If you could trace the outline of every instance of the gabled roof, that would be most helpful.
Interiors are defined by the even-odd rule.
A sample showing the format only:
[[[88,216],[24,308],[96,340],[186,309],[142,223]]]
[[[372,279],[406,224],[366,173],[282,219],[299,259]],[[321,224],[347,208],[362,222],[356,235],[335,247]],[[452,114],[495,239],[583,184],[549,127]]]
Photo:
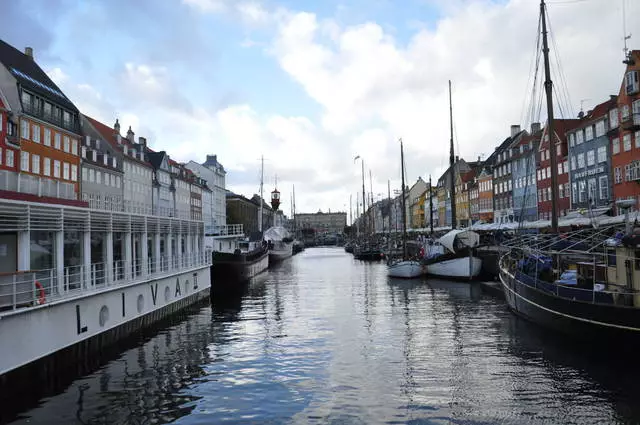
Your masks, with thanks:
[[[163,161],[166,155],[166,151],[162,151],[158,152],[148,152],[147,155],[149,159],[149,163],[156,169],[161,169]]]
[[[581,123],[581,119],[554,119],[554,132],[556,137],[562,142],[566,142],[566,134],[570,131],[574,129],[579,127]],[[545,125],[539,146],[539,150],[545,149],[549,146],[549,142],[545,140],[545,136],[548,130],[548,125]]]
[[[609,100],[606,101],[597,105],[585,116],[583,120],[590,121],[599,119],[608,116],[609,111],[617,107],[617,103],[618,95],[612,95]]]
[[[93,118],[83,114],[81,114],[103,139],[109,143],[115,149],[123,153],[125,144],[129,148],[135,148],[134,144],[126,138],[120,137],[121,145],[118,144],[116,130],[108,126]],[[137,157],[133,157],[128,155],[123,155],[128,159],[133,160],[144,165],[149,166],[148,161],[141,160]]]
[[[22,86],[74,112],[79,112],[75,106],[38,65],[35,60],[0,39],[0,61],[16,79]]]

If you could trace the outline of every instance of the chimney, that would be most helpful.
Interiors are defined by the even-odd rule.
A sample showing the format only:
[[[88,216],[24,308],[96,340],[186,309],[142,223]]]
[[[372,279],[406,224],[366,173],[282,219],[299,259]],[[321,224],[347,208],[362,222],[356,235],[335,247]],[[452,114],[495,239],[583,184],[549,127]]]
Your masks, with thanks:
[[[538,122],[533,122],[535,123],[531,123],[531,133],[534,134],[540,131],[541,129],[541,124]]]
[[[135,133],[132,131],[131,126],[130,126],[127,132],[127,138],[131,143],[135,143]]]
[[[143,148],[146,148],[147,146],[147,142],[145,137],[139,137],[139,144],[142,145]]]
[[[511,137],[513,137],[517,135],[520,131],[520,125],[511,125]]]
[[[25,52],[24,52],[26,56],[27,56],[32,60],[34,59],[33,52],[33,48],[31,47],[25,47]]]
[[[116,119],[116,121],[114,125],[114,130],[117,135],[120,135],[120,124],[118,119]]]

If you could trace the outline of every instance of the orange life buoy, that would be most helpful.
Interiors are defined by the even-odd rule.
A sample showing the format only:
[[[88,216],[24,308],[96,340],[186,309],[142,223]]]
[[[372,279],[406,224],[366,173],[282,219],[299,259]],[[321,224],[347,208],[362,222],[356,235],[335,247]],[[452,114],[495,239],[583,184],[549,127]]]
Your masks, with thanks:
[[[46,301],[45,291],[43,287],[40,283],[41,282],[35,281],[35,286],[38,291],[38,295],[37,304],[41,305],[45,303]]]

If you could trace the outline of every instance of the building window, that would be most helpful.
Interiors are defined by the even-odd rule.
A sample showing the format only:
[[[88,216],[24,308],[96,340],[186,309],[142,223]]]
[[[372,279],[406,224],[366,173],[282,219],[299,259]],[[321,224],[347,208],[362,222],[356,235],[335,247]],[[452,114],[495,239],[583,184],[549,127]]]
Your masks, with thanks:
[[[636,148],[640,148],[640,130],[635,132],[635,146]]]
[[[21,171],[29,171],[29,153],[25,151],[22,151],[21,154]]]
[[[630,164],[626,164],[628,165],[625,165],[625,181],[630,181],[631,179],[631,171]]]
[[[606,162],[607,158],[606,159],[607,154],[606,150],[606,146],[602,146],[598,148],[597,155],[598,159],[598,163]]]
[[[593,139],[593,127],[590,125],[585,128],[585,141],[589,141]]]
[[[44,145],[47,146],[51,146],[51,131],[50,129],[45,127],[44,130]]]
[[[578,190],[579,188],[578,194],[579,202],[581,203],[585,202],[586,198],[586,182],[584,181],[579,181],[578,184]]]
[[[576,170],[576,158],[575,156],[571,156],[570,160],[571,164],[571,170],[574,171]]]
[[[623,135],[623,148],[625,152],[630,151],[631,149],[631,135],[630,133]]]
[[[595,151],[593,150],[589,150],[587,153],[587,166],[591,166],[595,165]]]
[[[33,124],[32,127],[32,140],[37,143],[40,143],[40,126],[36,124]]]
[[[557,156],[561,156],[562,154],[562,147],[559,143],[557,146],[556,144],[556,148]]]
[[[572,203],[575,204],[577,203],[577,185],[574,181],[571,186],[571,193]]]
[[[546,178],[551,178],[551,168],[550,166],[546,168]]]
[[[63,148],[64,146],[64,152],[70,152],[70,139],[69,137],[65,135],[63,139],[64,143]]]
[[[608,200],[609,198],[608,181],[608,177],[605,175],[599,177],[599,190],[600,200]]]
[[[614,172],[614,178],[615,184],[620,184],[622,181],[621,168],[619,167],[615,167]]]
[[[591,203],[595,202],[597,193],[596,192],[596,178],[592,178],[588,180],[588,199],[590,203]]]
[[[582,130],[578,130],[575,134],[576,134],[576,145],[582,144],[583,142],[583,134]]]
[[[88,177],[88,172],[86,168],[82,168],[82,179],[83,181],[87,181]]]
[[[596,137],[600,137],[604,135],[605,133],[605,121],[603,120],[601,120],[597,122],[595,126],[595,135]]]
[[[43,174],[46,176],[50,176],[51,174],[50,165],[51,167],[51,162],[50,158],[46,157],[44,157],[43,160]]]
[[[570,133],[569,135],[569,139],[570,147],[574,147],[575,145],[575,137],[574,133]]]
[[[13,167],[14,165],[14,151],[10,149],[7,149],[5,153],[6,156],[5,161],[5,165],[8,167]]]
[[[95,181],[95,171],[94,169],[90,169],[89,172],[89,181],[92,183],[96,182]]]
[[[619,138],[614,138],[612,141],[612,152],[614,155],[620,153],[620,142]]]
[[[63,179],[65,180],[69,180],[69,164],[65,162],[63,162]]]
[[[558,171],[558,175],[561,175],[562,173],[562,163],[558,163],[557,165]]]
[[[609,114],[609,118],[610,128],[613,129],[618,127],[618,109],[616,108],[614,109],[612,109]]]
[[[630,110],[628,105],[623,105],[622,109],[621,110],[621,121],[623,122],[627,120],[629,118],[630,114]]]
[[[21,138],[29,140],[30,138],[30,125],[28,121],[22,120],[21,123]]]
[[[98,184],[102,184],[102,173],[100,171],[96,171],[96,183]]]
[[[61,149],[61,137],[60,133],[55,133],[54,138],[54,147],[57,149]]]
[[[31,157],[31,161],[32,173],[37,174],[41,173],[40,172],[40,156],[35,154],[34,153]]]
[[[53,175],[54,178],[60,178],[60,161],[56,160],[54,160],[54,164]]]
[[[77,166],[75,165],[71,165],[71,180],[75,182],[76,180],[77,182]]]

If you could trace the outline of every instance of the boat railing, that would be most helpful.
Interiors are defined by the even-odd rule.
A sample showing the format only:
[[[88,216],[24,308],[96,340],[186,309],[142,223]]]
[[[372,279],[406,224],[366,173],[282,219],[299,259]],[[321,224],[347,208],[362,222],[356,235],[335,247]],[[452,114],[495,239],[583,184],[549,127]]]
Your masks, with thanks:
[[[501,257],[499,261],[500,277],[505,283],[510,284],[516,281],[520,283],[565,299],[597,304],[624,306],[634,307],[636,297],[640,297],[640,291],[627,286],[609,282],[605,279],[597,279],[595,271],[596,267],[609,266],[606,261],[607,254],[590,254],[593,258],[590,264],[584,263],[586,267],[593,263],[593,274],[588,278],[582,279],[591,285],[587,288],[557,283],[560,276],[565,270],[561,267],[553,268],[547,279],[540,278],[539,274],[543,268],[538,269],[538,261],[535,256],[544,256],[549,253],[535,252],[530,249],[512,249]],[[518,268],[518,263],[527,257],[532,258],[536,261],[536,267],[532,274]],[[562,256],[569,256],[574,253],[554,253],[556,265],[563,263]]]
[[[158,279],[198,267],[211,265],[211,252],[204,252],[181,256],[160,256],[154,262],[150,257],[147,262],[134,259],[129,262],[122,260],[113,261],[109,267],[108,263],[94,263],[87,266],[81,265],[66,266],[59,274],[57,269],[32,270],[0,274],[0,312],[33,307],[115,287],[128,285],[151,279]]]
[[[220,225],[208,226],[205,230],[207,236],[244,236],[243,224],[226,224],[224,225]]]

